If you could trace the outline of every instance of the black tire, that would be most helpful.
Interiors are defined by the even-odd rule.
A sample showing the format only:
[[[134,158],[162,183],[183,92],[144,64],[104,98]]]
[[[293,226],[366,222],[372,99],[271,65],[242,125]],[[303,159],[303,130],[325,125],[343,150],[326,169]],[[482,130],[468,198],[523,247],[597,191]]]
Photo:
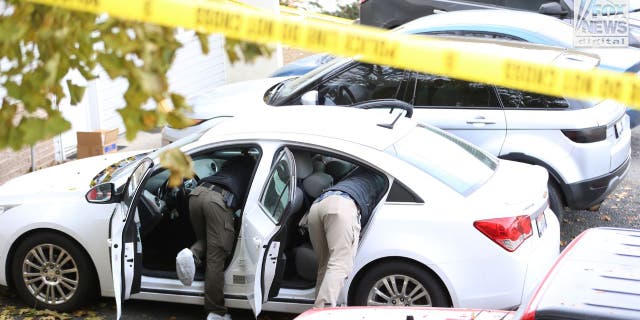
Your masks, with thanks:
[[[358,283],[354,299],[355,305],[366,306],[378,306],[382,305],[399,306],[419,306],[442,307],[451,307],[450,298],[447,292],[438,279],[418,265],[400,261],[389,261],[381,264],[368,271]],[[387,299],[376,293],[376,287],[389,298]],[[395,293],[393,287],[392,282],[396,282]],[[389,286],[384,286],[386,281]],[[417,292],[413,292],[416,288]]]
[[[549,201],[549,205],[551,209],[555,214],[559,221],[561,226],[563,222],[563,218],[565,214],[565,208],[562,196],[559,189],[554,182],[548,182]]]
[[[48,232],[42,232],[28,237],[17,247],[11,267],[11,277],[19,296],[30,306],[41,309],[46,309],[66,312],[75,310],[84,305],[89,299],[94,297],[97,288],[95,272],[88,257],[74,242],[59,234]]]

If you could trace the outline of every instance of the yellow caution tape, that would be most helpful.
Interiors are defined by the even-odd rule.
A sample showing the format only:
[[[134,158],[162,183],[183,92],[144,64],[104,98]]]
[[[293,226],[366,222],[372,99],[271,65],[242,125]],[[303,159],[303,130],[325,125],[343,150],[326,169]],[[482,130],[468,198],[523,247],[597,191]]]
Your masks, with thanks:
[[[524,49],[516,56],[506,56],[510,50],[499,51],[475,50],[472,43],[443,40],[431,37],[390,33],[386,30],[360,25],[345,26],[331,22],[316,20],[303,20],[221,2],[178,0],[148,0],[142,1],[114,0],[29,0],[33,2],[93,13],[107,13],[113,17],[140,21],[173,27],[182,27],[208,33],[223,33],[228,37],[261,43],[280,42],[290,46],[317,52],[326,52],[343,56],[353,56],[362,61],[387,65],[415,71],[438,74],[466,80],[488,83],[511,88],[579,99],[603,99],[610,98],[631,106],[640,107],[640,77],[629,73],[621,73],[598,69],[588,70],[542,63]]]

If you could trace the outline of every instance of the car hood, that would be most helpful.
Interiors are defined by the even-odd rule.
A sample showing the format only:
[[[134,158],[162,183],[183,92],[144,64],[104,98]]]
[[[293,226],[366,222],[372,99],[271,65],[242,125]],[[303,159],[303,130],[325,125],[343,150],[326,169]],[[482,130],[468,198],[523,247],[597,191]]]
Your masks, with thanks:
[[[192,107],[192,112],[186,113],[190,118],[204,120],[222,116],[233,116],[259,108],[266,105],[264,102],[264,95],[267,90],[278,83],[288,78],[286,77],[277,77],[238,82],[218,87],[208,93],[192,97],[187,101]]]
[[[66,163],[32,172],[13,179],[0,186],[0,203],[7,203],[18,204],[27,201],[33,201],[39,198],[49,198],[53,196],[68,193],[86,192],[89,189],[91,181],[97,173],[113,163],[125,158],[144,152],[137,149],[137,151],[113,153],[76,160],[71,161]]]

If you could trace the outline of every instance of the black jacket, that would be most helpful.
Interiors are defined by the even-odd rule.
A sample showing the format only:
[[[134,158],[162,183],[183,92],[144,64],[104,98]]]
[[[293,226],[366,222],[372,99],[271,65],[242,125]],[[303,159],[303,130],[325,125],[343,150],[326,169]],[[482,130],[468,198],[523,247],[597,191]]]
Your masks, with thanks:
[[[386,179],[381,175],[362,167],[360,167],[349,176],[326,190],[328,191],[335,190],[345,192],[353,199],[360,210],[360,222],[363,227],[368,221],[373,209],[381,197],[387,186]]]
[[[255,163],[252,157],[248,156],[239,156],[228,160],[224,163],[221,169],[215,174],[200,180],[199,185],[205,182],[218,185],[232,193],[233,197],[229,207],[235,210],[239,208],[246,195],[249,183],[251,179]]]

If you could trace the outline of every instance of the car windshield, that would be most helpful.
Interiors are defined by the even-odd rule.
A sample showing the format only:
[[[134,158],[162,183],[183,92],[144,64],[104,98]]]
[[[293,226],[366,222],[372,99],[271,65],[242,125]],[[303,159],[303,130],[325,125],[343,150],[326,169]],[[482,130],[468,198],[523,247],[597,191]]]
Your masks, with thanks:
[[[393,149],[387,149],[388,154],[395,152],[397,157],[425,172],[463,195],[469,194],[485,183],[491,177],[497,166],[497,159],[493,156],[456,137],[438,129],[423,125],[419,125],[407,135],[393,145]]]
[[[136,155],[125,158],[110,165],[101,171],[92,179],[90,183],[90,188],[98,184],[105,183],[111,181],[115,178],[116,180],[120,176],[126,171],[128,172],[127,168],[135,166],[134,164],[147,155],[147,153],[141,153]]]
[[[314,69],[299,77],[293,79],[289,79],[279,83],[270,90],[265,98],[265,102],[270,105],[278,105],[282,101],[289,98],[289,96],[319,79],[325,74],[325,70],[329,70],[336,67],[341,66],[353,60],[349,58],[336,58]]]
[[[199,139],[206,131],[203,131],[189,135],[172,143],[148,153],[141,153],[121,160],[112,164],[100,172],[91,180],[90,185],[91,187],[98,184],[110,182],[114,183],[116,188],[123,186],[141,159],[147,158],[156,160],[163,151],[173,148],[179,148]]]

